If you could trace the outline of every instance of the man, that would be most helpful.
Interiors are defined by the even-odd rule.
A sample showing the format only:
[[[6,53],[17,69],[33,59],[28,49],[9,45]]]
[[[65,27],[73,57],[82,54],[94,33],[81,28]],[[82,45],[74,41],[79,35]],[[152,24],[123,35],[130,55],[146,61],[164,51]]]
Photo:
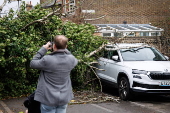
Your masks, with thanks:
[[[67,104],[73,97],[72,87],[70,77],[70,73],[73,68],[77,65],[77,59],[66,49],[68,40],[64,35],[59,35],[55,37],[54,38],[54,43],[52,47],[52,48],[51,47],[51,43],[49,42],[41,48],[33,58],[30,64],[30,67],[33,68],[41,70],[40,76],[38,82],[37,88],[35,94],[34,100],[39,101],[41,104],[41,113],[66,113]],[[54,49],[53,50],[53,52],[47,55],[45,55],[46,53],[49,49]]]

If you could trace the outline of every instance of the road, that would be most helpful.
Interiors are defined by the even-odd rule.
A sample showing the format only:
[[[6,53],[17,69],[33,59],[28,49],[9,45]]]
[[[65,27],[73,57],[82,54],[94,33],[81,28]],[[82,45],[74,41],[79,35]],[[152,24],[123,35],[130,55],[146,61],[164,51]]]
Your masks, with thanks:
[[[149,96],[143,95],[145,96],[139,96],[132,101],[118,101],[121,103],[113,102],[98,103],[84,104],[79,104],[69,105],[67,111],[67,113],[170,113],[170,96],[153,96],[147,95]],[[23,98],[18,98],[7,100],[1,100],[0,103],[0,109],[2,112],[0,111],[0,113],[11,113],[10,111],[11,111],[15,113],[23,113],[24,109],[25,110],[27,109],[22,104],[25,98],[26,97],[21,97]],[[109,95],[116,96],[118,95],[113,93]],[[107,92],[105,93],[109,93],[111,92]]]
[[[133,101],[120,101],[120,103],[112,102],[103,103],[95,104],[91,104],[69,105],[67,113],[170,113],[170,97],[164,96],[140,96],[140,98]]]

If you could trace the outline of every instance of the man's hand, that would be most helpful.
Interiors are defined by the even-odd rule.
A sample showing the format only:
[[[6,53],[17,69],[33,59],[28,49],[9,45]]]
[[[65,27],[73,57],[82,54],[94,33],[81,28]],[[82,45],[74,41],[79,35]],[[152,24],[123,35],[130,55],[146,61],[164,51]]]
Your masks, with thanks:
[[[52,46],[50,42],[46,42],[48,43],[42,46],[48,50],[53,48],[52,47]]]

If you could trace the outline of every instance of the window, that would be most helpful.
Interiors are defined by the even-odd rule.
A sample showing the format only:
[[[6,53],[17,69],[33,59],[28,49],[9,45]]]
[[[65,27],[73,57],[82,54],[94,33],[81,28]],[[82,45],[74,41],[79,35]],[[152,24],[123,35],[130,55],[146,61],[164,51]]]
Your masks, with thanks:
[[[159,32],[152,32],[151,31],[150,36],[159,36]]]
[[[142,32],[141,31],[140,36],[149,36],[149,32]]]
[[[69,0],[69,12],[71,12],[72,13],[76,11],[74,11],[75,9],[75,0]]]
[[[118,52],[116,50],[113,50],[109,51],[104,51],[104,56],[103,57],[108,59],[112,59],[112,56],[118,55]]]
[[[134,31],[132,34],[132,32],[127,34],[130,38],[131,37],[135,36],[135,35]]]
[[[63,0],[64,5],[67,5],[64,7],[64,11],[65,13],[68,12],[72,14],[74,14],[75,10],[74,12],[75,8],[76,4],[75,6],[75,0]]]
[[[114,35],[116,37],[122,37],[123,35],[123,33],[117,32],[115,32]]]
[[[110,33],[103,33],[103,37],[111,37],[113,35]]]

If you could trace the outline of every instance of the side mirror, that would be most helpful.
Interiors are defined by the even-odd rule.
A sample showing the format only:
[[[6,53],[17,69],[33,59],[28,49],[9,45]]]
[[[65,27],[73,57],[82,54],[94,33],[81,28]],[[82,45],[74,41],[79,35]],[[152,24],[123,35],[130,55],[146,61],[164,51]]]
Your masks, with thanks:
[[[168,60],[169,60],[169,57],[167,56],[163,56]]]
[[[114,56],[112,56],[112,58],[114,61],[118,61],[118,56],[116,55]]]

